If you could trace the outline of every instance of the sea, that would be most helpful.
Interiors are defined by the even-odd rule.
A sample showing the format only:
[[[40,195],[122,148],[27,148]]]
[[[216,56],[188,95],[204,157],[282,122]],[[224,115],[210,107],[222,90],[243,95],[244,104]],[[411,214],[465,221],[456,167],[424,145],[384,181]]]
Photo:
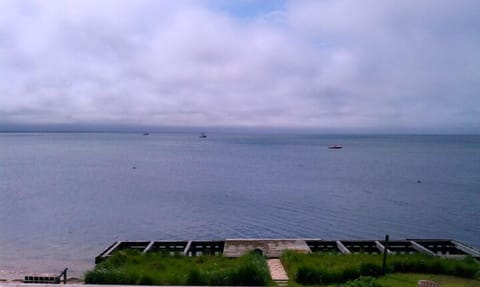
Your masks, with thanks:
[[[455,239],[480,248],[480,135],[327,135],[311,132],[206,132],[207,138],[200,138],[200,132],[186,132],[130,133],[0,133],[0,279],[47,272],[58,273],[68,266],[70,276],[81,277],[84,272],[94,266],[94,257],[116,240],[211,240],[231,238],[310,238],[333,239],[382,239],[388,233],[392,239],[419,238],[446,238]],[[342,149],[327,149],[332,144],[342,144]]]

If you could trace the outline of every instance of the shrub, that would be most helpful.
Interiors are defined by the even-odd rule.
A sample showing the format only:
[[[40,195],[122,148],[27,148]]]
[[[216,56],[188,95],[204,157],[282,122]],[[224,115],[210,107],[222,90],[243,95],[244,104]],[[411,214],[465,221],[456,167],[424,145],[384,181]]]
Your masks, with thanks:
[[[154,285],[154,281],[152,277],[146,274],[144,274],[136,281],[136,285]]]
[[[85,284],[97,284],[99,283],[104,284],[136,284],[136,276],[127,274],[118,269],[110,269],[100,268],[92,271],[87,272],[85,276]]]
[[[232,272],[230,277],[231,281],[228,285],[247,286],[263,286],[267,285],[270,280],[270,274],[268,268],[262,255],[255,252],[248,254],[245,258],[245,262]]]
[[[371,263],[361,263],[360,266],[360,274],[363,276],[372,276],[376,277],[382,275],[383,271],[381,266],[377,264]]]
[[[382,256],[378,255],[363,254],[343,255],[337,255],[321,253],[305,254],[296,254],[292,252],[286,252],[282,257],[282,262],[287,269],[289,276],[299,283],[304,285],[323,284],[341,283],[356,279],[360,276],[371,276],[375,277],[382,274]],[[463,260],[447,259],[419,254],[411,254],[409,255],[390,255],[387,260],[387,265],[386,267],[388,272],[410,273],[428,273],[450,275],[471,279],[480,278],[480,265],[470,257]]]
[[[125,264],[129,256],[134,256],[138,253],[137,252],[130,250],[121,250],[117,252],[115,252],[115,254],[102,263],[101,263],[103,267],[110,268],[116,268],[121,266]]]
[[[367,276],[368,277],[364,277],[362,276],[352,281],[348,281],[346,284],[346,287],[382,287],[382,285],[381,285],[375,281],[375,278]]]
[[[238,286],[245,285],[268,285],[271,281],[267,265],[263,257],[258,254],[248,254],[236,259],[230,259],[219,256],[185,257],[181,256],[171,256],[167,254],[155,253],[143,255],[141,253],[133,251],[121,251],[116,253],[110,258],[96,266],[93,270],[89,271],[85,274],[85,282],[88,284],[113,284],[166,285],[234,285]]]
[[[451,275],[465,278],[474,279],[476,274],[480,269],[480,265],[468,258],[463,260],[447,259],[422,255],[410,255],[406,256],[391,256],[389,263],[394,272],[398,272],[407,273],[407,272],[424,273]]]
[[[232,281],[231,280],[230,275],[231,277],[230,271],[224,270],[212,270],[214,271],[210,271],[206,272],[205,276],[206,280],[206,284],[204,285],[214,286],[218,286],[231,285],[228,283]]]
[[[332,281],[335,282],[343,282],[355,279],[359,277],[360,275],[359,268],[355,266],[351,266],[353,267],[345,268],[342,272],[341,277],[338,278],[337,281]]]
[[[310,267],[306,266],[302,266],[298,268],[297,274],[295,280],[297,282],[304,285],[308,285],[321,284],[322,282],[322,277],[321,273],[322,272],[317,269]]]
[[[186,284],[189,285],[205,285],[206,283],[205,275],[199,270],[197,268],[193,268],[195,269],[190,270],[187,276]]]
[[[295,281],[301,284],[307,285],[322,284],[326,284],[346,282],[353,279],[358,278],[360,274],[357,268],[329,268],[331,269],[323,268],[318,268],[307,266],[303,266],[298,269],[297,274],[295,278]]]
[[[466,278],[470,278],[475,279],[477,275],[480,271],[479,268],[475,268],[475,266],[463,264],[461,265],[456,265],[454,271],[453,275]]]

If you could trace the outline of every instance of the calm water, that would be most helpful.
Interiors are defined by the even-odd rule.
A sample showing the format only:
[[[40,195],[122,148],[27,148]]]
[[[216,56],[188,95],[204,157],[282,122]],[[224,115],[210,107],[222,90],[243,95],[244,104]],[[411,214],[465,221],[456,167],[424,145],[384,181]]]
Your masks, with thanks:
[[[303,237],[333,239],[366,239],[381,238],[388,232],[392,238],[422,237],[431,238],[455,238],[475,246],[480,246],[480,136],[345,136],[232,134],[210,133],[207,139],[200,139],[197,134],[153,134],[146,136],[135,134],[25,134],[0,134],[0,271],[0,277],[10,272],[57,272],[68,266],[77,276],[93,265],[93,257],[115,240],[204,239],[246,238],[250,237],[287,238]],[[327,145],[343,143],[343,150],[328,150]]]

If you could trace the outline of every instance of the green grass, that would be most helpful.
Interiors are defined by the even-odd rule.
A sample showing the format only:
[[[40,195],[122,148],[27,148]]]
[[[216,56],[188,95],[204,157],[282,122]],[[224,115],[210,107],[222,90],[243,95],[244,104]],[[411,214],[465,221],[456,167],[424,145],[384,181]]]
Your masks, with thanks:
[[[130,251],[119,251],[106,261],[99,264],[92,270],[85,273],[85,284],[126,284],[149,285],[209,285],[264,286],[272,284],[266,263],[263,257],[258,254],[248,254],[236,259],[231,259],[220,256],[203,256],[197,257],[171,256],[159,253],[148,253],[144,255],[138,252]]]
[[[459,277],[443,275],[408,273],[394,273],[379,277],[374,282],[384,287],[417,287],[418,280],[432,280],[439,283],[441,287],[480,287],[480,281],[476,280],[460,278]],[[319,285],[309,285],[309,287],[348,287],[347,283],[340,283],[342,284]],[[294,282],[288,285],[291,287],[303,287],[303,285]]]
[[[286,269],[290,279],[300,284],[307,285],[325,285],[337,283],[344,283],[362,276],[370,276],[377,277],[381,275],[382,268],[382,255],[376,255],[364,254],[342,255],[324,253],[302,254],[287,252],[282,257],[282,262]],[[450,260],[418,254],[412,255],[389,255],[387,262],[387,271],[390,273],[422,273],[452,275],[464,278],[473,279],[475,278],[480,279],[480,265],[470,258],[463,260]]]
[[[467,279],[451,276],[442,275],[407,273],[402,274],[398,273],[390,274],[386,276],[378,278],[377,282],[384,286],[393,287],[417,287],[418,280],[431,280],[440,283],[440,287],[480,287],[480,281],[477,280]]]

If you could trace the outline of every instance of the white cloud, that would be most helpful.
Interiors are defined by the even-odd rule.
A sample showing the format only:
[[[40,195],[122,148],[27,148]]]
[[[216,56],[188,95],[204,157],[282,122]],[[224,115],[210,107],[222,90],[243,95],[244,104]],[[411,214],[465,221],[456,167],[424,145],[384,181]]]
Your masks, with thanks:
[[[284,8],[249,17],[238,17],[229,11],[213,8],[212,1],[34,1],[0,1],[0,121],[31,123],[100,123],[168,125],[245,125],[308,126],[322,128],[357,129],[437,130],[450,131],[458,128],[472,133],[479,129],[480,85],[480,22],[477,18],[480,5],[475,1],[422,1],[418,3],[391,1],[290,1]]]

